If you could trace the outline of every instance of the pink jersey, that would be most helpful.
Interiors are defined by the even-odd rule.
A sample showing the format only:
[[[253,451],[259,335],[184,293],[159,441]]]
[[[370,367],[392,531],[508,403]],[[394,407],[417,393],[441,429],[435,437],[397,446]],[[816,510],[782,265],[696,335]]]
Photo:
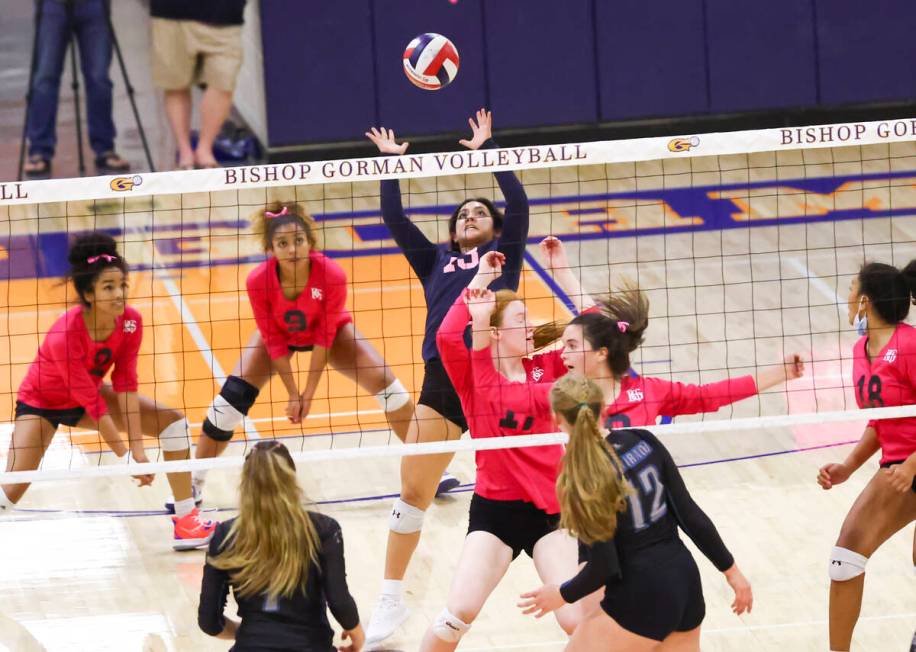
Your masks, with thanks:
[[[114,366],[111,376],[113,389],[117,392],[135,392],[137,388],[137,359],[142,339],[142,320],[139,312],[128,305],[117,319],[112,334],[103,341],[91,340],[83,318],[83,306],[77,306],[64,313],[52,326],[46,335],[19,389],[18,400],[33,407],[47,409],[67,409],[82,406],[91,418],[97,420],[108,411],[99,389],[105,375]]]
[[[916,329],[900,322],[885,347],[870,361],[866,350],[867,336],[860,338],[854,346],[853,380],[857,405],[861,408],[873,408],[916,404]],[[876,430],[882,453],[881,463],[903,461],[916,451],[916,417],[893,419],[879,419],[868,423]]]
[[[606,410],[605,428],[619,428],[655,425],[659,416],[673,416],[716,411],[721,407],[754,395],[757,391],[756,381],[752,374],[700,385],[695,385],[669,381],[658,378],[641,376],[634,378],[626,375],[621,381],[621,390],[615,401]]]
[[[347,281],[343,269],[321,253],[313,250],[309,253],[310,263],[309,278],[306,287],[293,301],[284,296],[279,279],[278,260],[272,257],[252,270],[247,279],[247,289],[256,322],[271,359],[275,359],[289,353],[289,347],[302,347],[316,345],[324,347],[331,347],[340,327],[353,320],[346,308]]]
[[[472,438],[483,438],[556,432],[556,426],[550,413],[548,396],[552,381],[566,370],[559,360],[559,351],[534,356],[524,363],[528,378],[527,382],[511,382],[496,371],[490,347],[479,351],[469,351],[464,342],[464,333],[469,321],[469,311],[460,297],[446,315],[437,333],[437,344],[444,366],[459,396]],[[496,500],[521,500],[529,502],[548,513],[555,514],[560,510],[555,488],[564,448],[559,445],[476,452],[477,478],[475,492],[486,498]]]

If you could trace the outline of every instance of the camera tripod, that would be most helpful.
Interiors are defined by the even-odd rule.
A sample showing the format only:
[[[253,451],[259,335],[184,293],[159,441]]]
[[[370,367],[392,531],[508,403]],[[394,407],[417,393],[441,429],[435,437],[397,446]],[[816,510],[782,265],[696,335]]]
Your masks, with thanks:
[[[67,50],[70,54],[73,97],[75,117],[79,175],[85,176],[86,168],[83,147],[80,101],[79,92],[80,88],[77,61],[77,37],[73,28],[75,20],[75,0],[63,0],[66,10],[69,30]],[[110,0],[103,0],[106,20],[112,44],[122,75],[150,171],[155,171],[154,165],[135,99],[135,91],[130,81],[123,56],[111,18]],[[39,52],[39,39],[45,3],[50,0],[38,0],[36,5],[35,26],[26,98],[26,112],[21,139],[17,179],[21,181],[23,176],[29,115],[33,97],[33,88],[35,73]]]

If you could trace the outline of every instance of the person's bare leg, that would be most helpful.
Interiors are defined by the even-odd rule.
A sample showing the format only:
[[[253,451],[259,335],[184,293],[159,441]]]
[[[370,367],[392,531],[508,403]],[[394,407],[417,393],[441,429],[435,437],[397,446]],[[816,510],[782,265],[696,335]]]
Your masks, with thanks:
[[[419,542],[423,519],[426,510],[433,501],[442,473],[452,458],[453,454],[406,456],[401,461],[401,493],[393,508],[388,523],[389,531],[384,578],[380,600],[373,612],[366,633],[368,645],[377,645],[391,635],[408,616],[409,611],[402,597],[402,582],[410,561]],[[459,438],[461,434],[459,427],[447,420],[430,407],[422,404],[417,406],[414,419],[407,436],[407,443],[450,440]]]
[[[179,411],[168,407],[140,394],[139,399],[141,428],[143,435],[159,439],[161,448],[163,435],[171,437],[173,433],[179,436],[183,433],[185,446],[182,450],[162,451],[164,461],[186,460],[190,458],[190,441],[187,437],[185,416]],[[188,472],[167,473],[167,478],[175,500],[180,501],[192,498],[192,474]],[[100,390],[116,428],[124,433],[127,429],[126,420],[121,412],[117,396],[110,385],[104,384]]]
[[[194,152],[194,162],[200,167],[211,167],[218,164],[213,153],[213,144],[229,114],[232,104],[232,92],[222,90],[211,85],[204,91],[200,106],[201,127],[197,146]]]
[[[486,601],[501,580],[512,561],[512,550],[496,536],[488,532],[477,531],[467,534],[452,582],[446,604],[448,612],[462,623],[465,629],[475,620]],[[458,646],[462,632],[457,632],[446,625],[446,637],[459,640],[445,640],[435,633],[438,628],[434,625],[427,629],[420,648],[421,652],[450,652]]]
[[[36,415],[26,415],[16,418],[7,460],[6,471],[29,471],[37,469],[56,431],[48,421]],[[3,484],[0,489],[4,492],[9,502],[14,504],[18,503],[30,485],[30,483]]]
[[[901,493],[892,488],[884,476],[884,471],[880,470],[863,490],[850,510],[843,524],[836,546],[858,554],[867,560],[892,535],[916,519],[916,495],[912,492]],[[829,598],[829,627],[830,649],[837,652],[850,650],[853,633],[860,613],[865,577],[863,572],[853,578],[843,581],[831,580]]]
[[[576,539],[570,536],[565,529],[559,529],[542,537],[535,545],[533,552],[533,560],[539,576],[544,584],[554,584],[559,585],[575,576],[578,571],[578,547]],[[558,623],[567,634],[571,635],[585,616],[585,605],[580,601],[574,604],[568,604],[555,611],[554,615]]]
[[[164,90],[164,109],[178,149],[178,168],[186,168],[194,165],[194,152],[191,147],[190,138],[191,107],[191,89],[181,89],[177,90]]]
[[[259,390],[267,384],[273,374],[273,371],[270,358],[259,332],[256,329],[242,349],[241,355],[230,375],[240,378],[253,387]],[[195,454],[195,459],[203,459],[216,457],[222,454],[228,446],[229,441],[218,441],[202,433],[197,444]]]
[[[396,377],[378,352],[359,332],[351,322],[341,327],[329,352],[329,363],[337,371],[355,382],[368,393],[377,397],[396,381]],[[415,409],[413,401],[406,395],[389,397],[389,402],[395,406],[391,409],[382,406],[391,429],[402,442],[406,440]]]

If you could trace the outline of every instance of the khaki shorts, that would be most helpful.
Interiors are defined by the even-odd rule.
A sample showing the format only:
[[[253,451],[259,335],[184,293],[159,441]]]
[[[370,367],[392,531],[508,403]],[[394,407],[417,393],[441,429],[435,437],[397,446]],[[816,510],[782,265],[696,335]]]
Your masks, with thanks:
[[[242,59],[241,25],[217,26],[194,21],[164,19],[152,17],[152,74],[155,85],[166,90],[177,90],[187,88],[196,83],[202,83],[230,92],[234,90]]]

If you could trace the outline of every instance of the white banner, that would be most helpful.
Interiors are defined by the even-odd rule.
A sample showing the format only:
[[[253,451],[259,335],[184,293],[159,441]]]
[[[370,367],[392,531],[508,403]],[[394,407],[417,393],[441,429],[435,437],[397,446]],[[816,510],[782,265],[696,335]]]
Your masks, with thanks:
[[[391,178],[413,178],[510,170],[522,168],[531,169],[677,158],[877,144],[916,140],[916,118],[886,121],[863,122],[665,137],[455,152],[277,164],[189,171],[136,174],[132,175],[0,183],[0,205],[26,204],[172,194],[342,182],[374,181]]]

